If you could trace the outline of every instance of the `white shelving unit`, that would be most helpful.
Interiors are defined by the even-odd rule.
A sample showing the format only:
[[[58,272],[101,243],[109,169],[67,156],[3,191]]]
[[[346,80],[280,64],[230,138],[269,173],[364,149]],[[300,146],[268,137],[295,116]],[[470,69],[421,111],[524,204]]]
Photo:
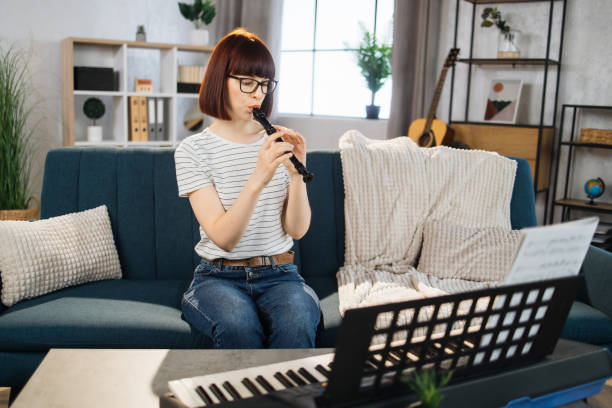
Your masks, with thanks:
[[[178,65],[206,65],[213,47],[187,45],[78,38],[70,37],[62,40],[62,98],[63,142],[65,146],[79,145],[86,146],[114,145],[123,146],[171,146],[177,144],[190,133],[181,122],[182,115],[188,110],[197,106],[198,94],[177,93]],[[129,96],[144,96],[165,99],[165,140],[161,141],[134,142],[129,140],[128,113],[128,100]],[[119,73],[119,89],[115,91],[74,90],[74,66],[111,67]],[[82,106],[85,100],[91,97],[101,98],[107,110],[98,124],[103,127],[103,141],[98,143],[87,142],[86,131],[89,121],[82,112]],[[154,93],[142,93],[134,92],[134,78],[153,79]]]

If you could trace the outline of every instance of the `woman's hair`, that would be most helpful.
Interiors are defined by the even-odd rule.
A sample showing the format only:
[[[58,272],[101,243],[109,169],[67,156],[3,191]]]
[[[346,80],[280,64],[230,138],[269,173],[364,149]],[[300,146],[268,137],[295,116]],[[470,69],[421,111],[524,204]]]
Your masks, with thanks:
[[[205,114],[220,119],[229,120],[231,119],[226,109],[229,105],[227,82],[228,75],[241,75],[256,76],[274,80],[275,68],[273,58],[266,44],[256,35],[247,31],[243,28],[237,28],[222,38],[212,51],[200,89],[199,98],[199,108]],[[266,94],[262,104],[261,109],[268,117],[271,112],[273,103],[273,94]]]

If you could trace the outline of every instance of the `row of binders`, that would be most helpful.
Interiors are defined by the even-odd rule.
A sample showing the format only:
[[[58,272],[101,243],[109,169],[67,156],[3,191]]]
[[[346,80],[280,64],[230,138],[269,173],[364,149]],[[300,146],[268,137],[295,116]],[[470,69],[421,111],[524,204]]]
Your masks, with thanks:
[[[158,98],[142,96],[128,96],[129,136],[129,140],[138,142],[155,141],[161,141],[166,140],[165,133],[164,102],[164,98]]]

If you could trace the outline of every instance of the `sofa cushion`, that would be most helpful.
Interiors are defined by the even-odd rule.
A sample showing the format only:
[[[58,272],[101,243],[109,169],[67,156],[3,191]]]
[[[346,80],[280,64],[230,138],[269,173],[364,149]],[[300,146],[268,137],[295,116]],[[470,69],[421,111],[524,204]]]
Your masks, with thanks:
[[[66,289],[44,296],[17,304],[0,315],[0,348],[4,351],[45,351],[51,348],[184,348],[207,347],[206,340],[192,335],[189,325],[181,319],[180,302],[182,295],[190,281],[172,280],[145,281],[122,280],[96,282]]]
[[[454,278],[481,282],[488,281],[502,281],[510,268],[520,237],[519,231],[496,227],[479,228],[475,227],[467,227],[436,221],[429,221],[424,224],[423,233],[423,243],[417,271],[443,279]]]
[[[612,320],[604,313],[580,301],[574,301],[571,308],[565,325],[560,336],[564,338],[587,343],[608,346],[612,343]]]
[[[22,221],[0,221],[0,270],[2,274],[2,303],[8,307],[22,300],[36,297],[60,289],[88,282],[121,278],[121,270],[106,206],[102,205],[93,209],[32,222]]]
[[[337,285],[335,277],[331,276],[329,277],[317,277],[306,280],[317,294],[319,298],[323,317],[323,332],[317,333],[317,347],[335,347],[337,336],[341,323],[341,316],[339,310],[339,299],[337,289]]]
[[[173,154],[175,149],[162,147],[126,149],[118,147],[68,147],[51,150],[46,156],[41,203],[41,219],[95,207],[102,204],[107,205],[124,278],[131,279],[191,279],[194,270],[200,260],[193,248],[200,238],[197,222],[187,199],[178,197]]]

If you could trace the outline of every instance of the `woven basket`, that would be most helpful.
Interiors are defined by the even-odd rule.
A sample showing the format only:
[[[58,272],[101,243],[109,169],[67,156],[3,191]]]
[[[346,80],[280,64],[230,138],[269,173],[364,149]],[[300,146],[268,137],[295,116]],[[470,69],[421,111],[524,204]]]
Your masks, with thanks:
[[[25,221],[33,219],[38,219],[39,215],[40,207],[40,201],[36,196],[32,196],[27,199],[26,203],[26,207],[29,207],[30,202],[34,199],[36,206],[33,208],[28,208],[24,210],[0,210],[0,220],[6,220]]]
[[[582,129],[581,128],[579,142],[584,143],[603,144],[612,145],[612,130],[604,129],[586,128]]]

